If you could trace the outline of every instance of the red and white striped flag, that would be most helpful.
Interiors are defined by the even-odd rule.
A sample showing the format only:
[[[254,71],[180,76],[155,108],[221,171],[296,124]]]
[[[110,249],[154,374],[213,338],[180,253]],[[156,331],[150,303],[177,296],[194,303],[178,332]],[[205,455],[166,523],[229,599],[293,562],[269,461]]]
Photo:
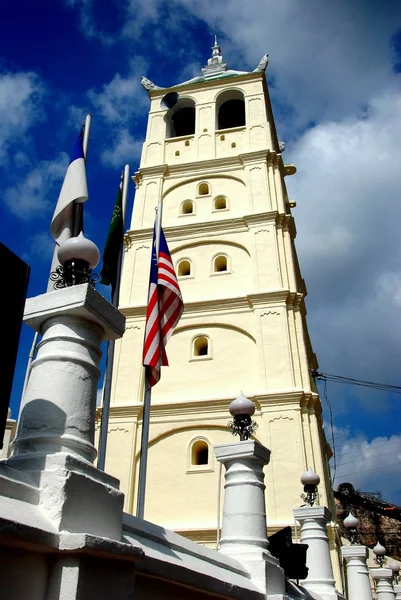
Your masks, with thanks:
[[[143,364],[146,368],[146,380],[151,387],[159,381],[161,373],[161,366],[168,366],[168,362],[165,347],[176,327],[184,309],[183,301],[172,261],[165,237],[162,229],[160,229],[160,237],[159,258],[157,262],[155,238],[155,229],[153,236],[149,289],[143,355]]]

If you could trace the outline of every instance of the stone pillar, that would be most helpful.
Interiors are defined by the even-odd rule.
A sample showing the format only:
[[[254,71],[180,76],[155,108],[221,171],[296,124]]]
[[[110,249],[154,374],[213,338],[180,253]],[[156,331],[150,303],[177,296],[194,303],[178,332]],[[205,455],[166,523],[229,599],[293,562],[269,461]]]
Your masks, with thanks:
[[[401,600],[401,585],[397,584],[395,585],[394,586],[394,591],[396,595],[395,596],[395,600]]]
[[[96,399],[102,341],[122,337],[125,324],[125,317],[87,283],[51,292],[26,301],[24,321],[43,335],[33,364],[22,403],[12,455],[7,464],[13,470],[25,473],[39,490],[41,506],[58,529],[73,532],[85,532],[101,536],[120,539],[121,533],[123,495],[118,491],[119,482],[114,478],[96,469],[92,464],[96,456],[94,445]]]
[[[215,446],[215,452],[217,460],[225,465],[225,494],[223,512],[222,531],[219,551],[230,556],[243,563],[250,573],[252,581],[266,594],[285,594],[285,582],[284,573],[279,565],[279,561],[270,554],[268,550],[265,501],[265,489],[263,467],[270,461],[270,451],[255,440],[248,440],[237,443]]]
[[[348,589],[348,600],[372,600],[372,595],[369,574],[366,562],[368,555],[368,550],[366,546],[352,545],[341,547],[342,558],[346,561],[346,570]]]
[[[308,544],[307,557],[307,566],[309,570],[307,579],[303,582],[303,586],[310,592],[319,594],[324,598],[337,598],[339,595],[335,588],[335,582],[333,574],[327,530],[327,523],[331,521],[331,513],[325,506],[305,506],[294,509],[294,516],[301,526],[301,543]]]
[[[375,568],[370,570],[370,574],[375,583],[376,587],[377,600],[395,600],[396,596],[392,583],[393,573],[391,569],[387,568]]]

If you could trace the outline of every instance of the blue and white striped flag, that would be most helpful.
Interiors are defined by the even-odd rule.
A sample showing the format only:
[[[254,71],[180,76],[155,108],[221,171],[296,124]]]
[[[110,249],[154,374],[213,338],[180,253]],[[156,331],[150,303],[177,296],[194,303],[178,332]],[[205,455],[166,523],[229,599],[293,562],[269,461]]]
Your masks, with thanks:
[[[54,213],[50,228],[51,234],[59,246],[65,241],[74,235],[74,205],[77,203],[84,203],[88,198],[88,192],[87,188],[85,160],[83,146],[83,136],[84,130],[82,129],[74,148]]]

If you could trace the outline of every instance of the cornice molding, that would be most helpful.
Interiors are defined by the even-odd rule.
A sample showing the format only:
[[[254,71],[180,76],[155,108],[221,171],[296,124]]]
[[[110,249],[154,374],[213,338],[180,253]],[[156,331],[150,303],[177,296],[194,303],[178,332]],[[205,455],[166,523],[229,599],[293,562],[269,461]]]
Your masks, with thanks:
[[[245,215],[242,217],[222,219],[218,221],[214,221],[185,224],[187,225],[168,226],[163,228],[170,242],[181,241],[189,238],[193,239],[195,234],[197,238],[209,236],[221,236],[231,233],[248,232],[250,228],[255,226],[275,223],[284,215],[276,210],[272,211]],[[149,241],[153,234],[153,228],[146,228],[138,230],[127,230],[126,237],[131,243]]]
[[[141,167],[135,173],[132,178],[137,188],[141,184],[143,179],[148,178],[165,176],[168,171],[168,164],[161,164],[155,166]]]
[[[252,164],[260,162],[266,163],[276,154],[271,152],[271,151],[267,149],[256,151],[252,151],[244,153],[239,154],[239,158],[241,162],[244,166],[250,163]],[[273,155],[271,158],[271,153]]]
[[[182,318],[185,322],[185,317],[192,317],[196,314],[201,314],[212,311],[214,312],[251,311],[255,309],[262,310],[278,304],[287,305],[289,309],[298,306],[302,299],[302,294],[291,292],[287,289],[279,289],[252,293],[242,297],[238,296],[230,298],[219,298],[185,302],[185,311]],[[119,309],[127,318],[135,318],[144,317],[146,313],[146,305],[136,305],[132,306],[120,306]]]
[[[277,153],[267,148],[257,151],[251,151],[232,156],[216,157],[209,159],[197,161],[192,161],[175,164],[161,164],[154,166],[144,167],[140,167],[133,177],[134,182],[138,185],[142,179],[154,176],[163,176],[166,181],[183,175],[197,177],[201,174],[203,179],[212,176],[225,175],[221,171],[229,171],[241,169],[250,164],[256,164],[260,163],[268,165],[277,165],[279,159]]]
[[[234,396],[218,398],[214,397],[202,400],[190,400],[179,402],[157,402],[153,398],[151,408],[151,420],[152,424],[170,423],[181,429],[185,424],[191,423],[190,428],[200,423],[204,428],[225,427],[230,417],[228,407]],[[254,418],[261,418],[263,414],[278,412],[278,406],[282,414],[288,411],[301,411],[302,406],[310,408],[314,407],[317,413],[320,407],[319,396],[313,392],[293,388],[295,389],[260,390],[253,393],[246,391],[246,396],[255,402],[257,409]],[[127,419],[134,423],[140,424],[142,417],[142,402],[128,405],[110,405],[110,426],[115,419],[116,423]],[[102,408],[97,408],[97,418],[101,418]],[[220,420],[224,425],[215,422]]]

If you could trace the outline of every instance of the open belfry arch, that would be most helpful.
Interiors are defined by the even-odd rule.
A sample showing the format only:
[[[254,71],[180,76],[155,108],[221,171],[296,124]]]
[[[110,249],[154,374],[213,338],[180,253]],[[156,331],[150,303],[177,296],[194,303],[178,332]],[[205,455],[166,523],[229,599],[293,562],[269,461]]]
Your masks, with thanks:
[[[253,72],[229,71],[216,41],[203,75],[167,89],[159,88],[144,77],[143,84],[150,97],[148,124],[139,170],[135,176],[136,192],[131,227],[127,234],[120,306],[128,321],[124,338],[117,343],[107,453],[106,470],[120,479],[127,510],[135,514],[144,384],[143,369],[141,365],[153,225],[158,201],[163,200],[163,227],[176,268],[185,306],[184,314],[168,346],[169,367],[162,370],[161,381],[153,388],[152,397],[145,518],[206,544],[216,540],[216,496],[219,468],[211,448],[234,440],[227,427],[229,403],[242,392],[258,406],[254,418],[258,425],[255,437],[272,451],[270,464],[266,468],[267,516],[270,533],[294,522],[292,508],[301,503],[299,477],[309,466],[321,475],[321,504],[332,507],[327,445],[323,431],[321,403],[310,370],[317,367],[307,331],[305,303],[306,288],[299,269],[294,243],[296,232],[284,178],[296,172],[293,166],[284,164],[274,122],[265,76],[267,55]]]

